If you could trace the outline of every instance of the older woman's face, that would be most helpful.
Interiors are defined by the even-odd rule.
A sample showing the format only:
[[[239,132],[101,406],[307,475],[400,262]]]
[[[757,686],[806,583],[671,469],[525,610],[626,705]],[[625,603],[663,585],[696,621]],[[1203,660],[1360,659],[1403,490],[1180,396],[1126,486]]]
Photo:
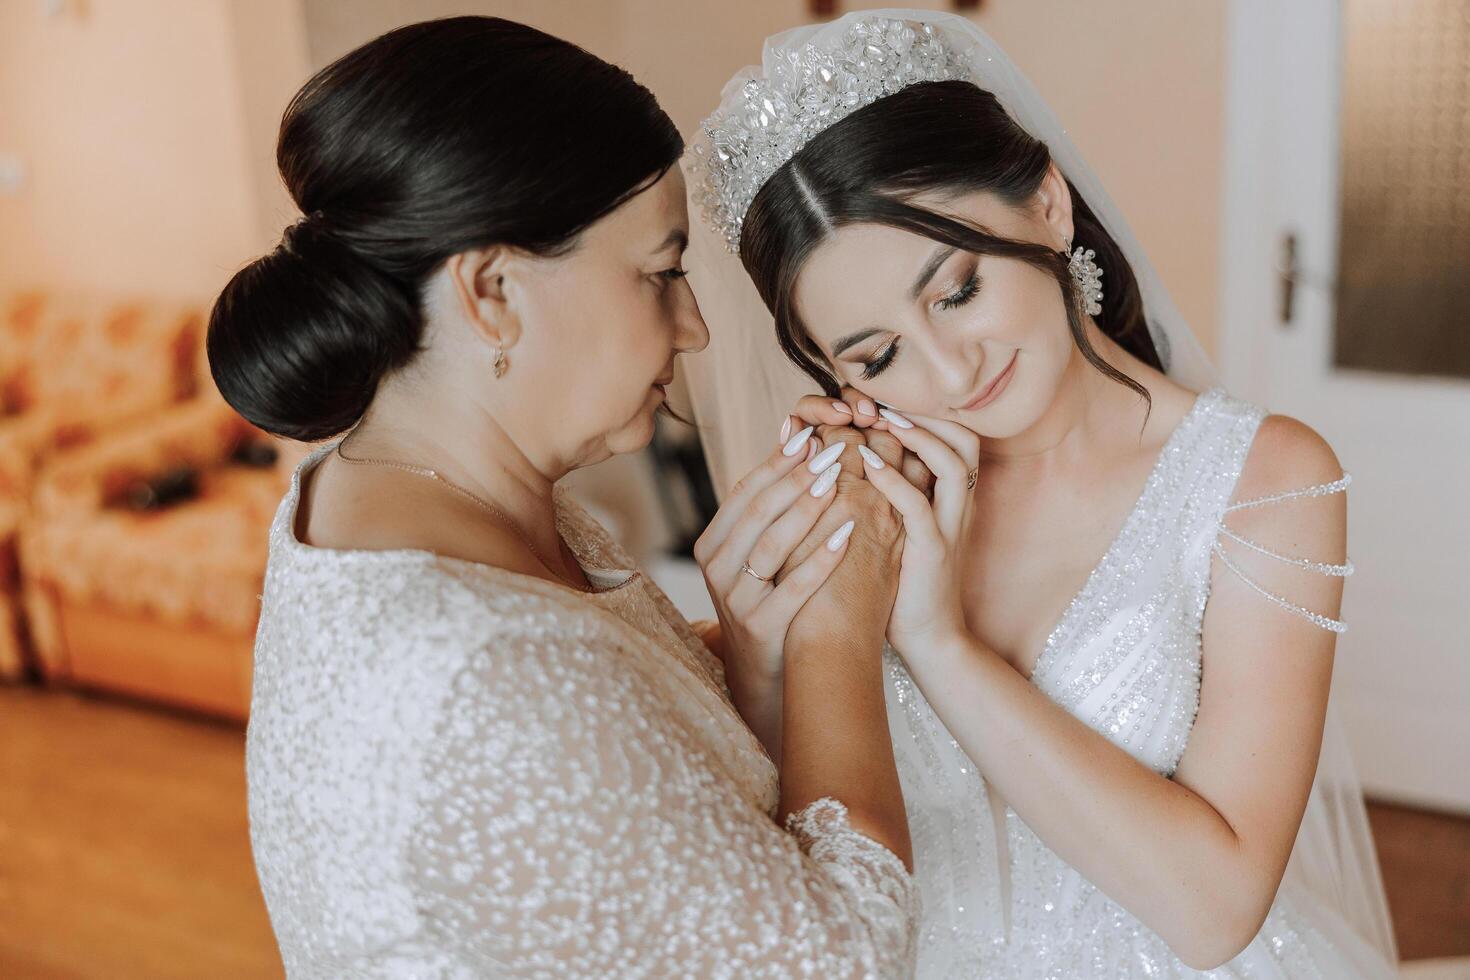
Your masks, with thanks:
[[[535,272],[522,278],[517,307],[524,334],[508,356],[519,375],[517,415],[524,419],[529,409],[542,426],[543,435],[556,444],[557,454],[570,465],[584,465],[614,454],[642,449],[652,438],[655,412],[665,399],[664,387],[672,380],[676,354],[704,349],[709,335],[681,265],[689,228],[683,173],[676,164],[654,184],[584,231],[575,250],[564,256],[537,261]]]

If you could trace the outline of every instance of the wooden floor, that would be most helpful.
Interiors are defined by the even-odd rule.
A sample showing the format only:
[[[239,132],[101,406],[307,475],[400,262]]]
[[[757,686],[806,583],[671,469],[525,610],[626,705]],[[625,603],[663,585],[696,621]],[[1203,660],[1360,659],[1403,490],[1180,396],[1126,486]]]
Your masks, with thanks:
[[[0,687],[0,977],[45,980],[148,978],[152,980],[283,976],[250,858],[243,764],[242,729],[66,693]]]
[[[1401,956],[1405,960],[1470,956],[1470,819],[1370,802],[1369,813]],[[1470,966],[1461,975],[1470,976]]]
[[[239,729],[113,701],[56,692],[0,687],[0,977],[53,980],[281,977],[282,972],[251,864],[244,803],[243,734]],[[1402,955],[1406,960],[1470,955],[1470,820],[1375,804],[1371,812]]]

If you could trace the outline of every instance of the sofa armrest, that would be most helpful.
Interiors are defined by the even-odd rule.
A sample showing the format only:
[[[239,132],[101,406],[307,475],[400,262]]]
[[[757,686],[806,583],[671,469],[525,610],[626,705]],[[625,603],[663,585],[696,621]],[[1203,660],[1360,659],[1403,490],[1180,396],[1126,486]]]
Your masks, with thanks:
[[[53,413],[41,406],[19,415],[0,418],[0,496],[10,499],[25,500],[30,495],[38,451],[58,425]]]
[[[217,395],[209,394],[189,400],[112,429],[101,440],[60,452],[43,463],[34,480],[31,509],[36,520],[63,514],[97,510],[120,497],[131,484],[181,466],[206,468],[225,461],[244,438],[257,431]]]
[[[136,393],[118,397],[109,403],[107,414],[102,415],[62,405],[35,406],[18,415],[0,419],[0,492],[25,496],[29,494],[37,470],[54,454],[103,440],[115,429],[125,429],[170,406],[154,395]]]

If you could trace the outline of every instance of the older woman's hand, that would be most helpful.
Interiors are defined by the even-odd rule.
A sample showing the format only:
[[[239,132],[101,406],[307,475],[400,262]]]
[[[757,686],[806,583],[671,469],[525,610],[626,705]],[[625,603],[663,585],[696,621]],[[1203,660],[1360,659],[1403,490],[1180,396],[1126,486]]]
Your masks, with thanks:
[[[837,495],[834,486],[839,468],[833,459],[820,460],[810,428],[780,444],[762,464],[738,482],[694,547],[694,556],[702,570],[721,625],[721,647],[732,694],[739,685],[754,689],[766,682],[779,680],[787,628],[799,609],[824,582],[847,552],[846,536],[834,541],[832,536],[843,521],[822,523],[824,547],[804,549],[799,559],[791,556],[830,508]],[[848,469],[861,469],[854,459]]]
[[[817,432],[828,454],[837,453],[835,459],[844,464],[837,481],[835,499],[788,560],[788,568],[795,569],[821,546],[828,533],[850,520],[856,522],[845,560],[797,613],[788,632],[788,648],[814,634],[830,633],[835,623],[880,637],[884,634],[898,584],[903,543],[901,517],[878,490],[862,476],[861,454],[871,453],[891,467],[899,464],[904,448],[885,433],[871,433],[885,437],[877,441],[850,425],[819,425]]]

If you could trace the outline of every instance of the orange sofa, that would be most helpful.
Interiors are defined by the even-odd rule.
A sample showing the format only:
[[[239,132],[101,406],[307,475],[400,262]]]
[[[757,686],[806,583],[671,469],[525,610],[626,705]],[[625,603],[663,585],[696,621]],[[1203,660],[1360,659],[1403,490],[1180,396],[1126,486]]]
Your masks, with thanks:
[[[82,294],[29,291],[0,299],[0,681],[22,678],[32,660],[21,592],[24,580],[17,547],[19,533],[29,519],[35,477],[48,460],[195,395],[199,389],[203,323],[201,311],[183,304],[109,300]]]
[[[20,532],[20,565],[27,614],[42,674],[50,681],[119,692],[234,719],[245,719],[249,703],[252,646],[267,555],[267,530],[289,479],[284,457],[276,453],[274,440],[252,427],[212,392],[163,411],[95,443],[55,457],[37,476],[31,517]],[[127,500],[172,473],[192,487],[180,500],[140,509]],[[259,458],[253,464],[239,459],[242,446]]]

